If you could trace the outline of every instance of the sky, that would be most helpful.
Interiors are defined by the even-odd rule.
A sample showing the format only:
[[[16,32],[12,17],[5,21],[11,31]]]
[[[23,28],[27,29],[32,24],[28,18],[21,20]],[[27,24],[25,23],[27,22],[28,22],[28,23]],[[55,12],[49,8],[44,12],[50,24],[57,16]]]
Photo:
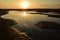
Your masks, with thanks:
[[[27,8],[60,8],[60,0],[0,0],[0,8],[21,8],[21,4],[19,4],[23,1],[29,2],[28,3],[29,7]]]

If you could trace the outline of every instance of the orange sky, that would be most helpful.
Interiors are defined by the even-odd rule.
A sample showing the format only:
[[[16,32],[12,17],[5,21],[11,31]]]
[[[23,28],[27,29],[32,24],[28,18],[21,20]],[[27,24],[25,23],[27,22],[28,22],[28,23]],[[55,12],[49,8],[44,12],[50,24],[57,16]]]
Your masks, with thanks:
[[[0,0],[0,9],[3,8],[21,8],[20,3],[24,1],[28,2],[29,6],[28,8],[60,8],[60,0]]]
[[[28,8],[60,8],[60,4],[54,4],[56,5],[51,4],[53,5],[41,4],[29,4]],[[0,5],[0,9],[3,8],[20,8],[21,10],[21,8],[20,4],[9,4],[5,5]]]

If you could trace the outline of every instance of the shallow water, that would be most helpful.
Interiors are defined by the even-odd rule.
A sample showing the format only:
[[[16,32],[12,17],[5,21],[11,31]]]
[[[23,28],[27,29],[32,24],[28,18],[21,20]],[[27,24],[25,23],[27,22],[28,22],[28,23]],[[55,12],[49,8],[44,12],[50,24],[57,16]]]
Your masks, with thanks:
[[[10,11],[9,14],[2,16],[2,17],[7,19],[11,19],[15,20],[18,24],[13,27],[15,27],[19,30],[24,32],[28,34],[30,36],[36,39],[37,40],[39,40],[40,33],[40,29],[37,27],[35,27],[35,24],[40,21],[50,21],[60,23],[60,18],[58,18],[48,17],[47,15],[35,14],[29,14],[32,13],[37,13],[33,11],[25,12],[27,11],[22,12],[24,11]]]

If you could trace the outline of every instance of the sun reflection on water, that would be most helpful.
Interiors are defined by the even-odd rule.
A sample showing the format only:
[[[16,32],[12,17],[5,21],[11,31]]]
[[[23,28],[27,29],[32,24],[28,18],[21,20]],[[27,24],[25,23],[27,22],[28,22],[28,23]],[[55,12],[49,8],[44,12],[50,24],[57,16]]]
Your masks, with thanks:
[[[23,15],[26,16],[27,16],[26,12],[24,10]]]

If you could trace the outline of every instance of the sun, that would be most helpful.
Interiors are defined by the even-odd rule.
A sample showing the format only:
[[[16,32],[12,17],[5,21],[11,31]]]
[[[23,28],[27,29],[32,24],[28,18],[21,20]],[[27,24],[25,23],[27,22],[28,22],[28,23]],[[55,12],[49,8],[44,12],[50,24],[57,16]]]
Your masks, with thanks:
[[[22,1],[20,6],[24,9],[28,8],[28,2],[26,1]]]

